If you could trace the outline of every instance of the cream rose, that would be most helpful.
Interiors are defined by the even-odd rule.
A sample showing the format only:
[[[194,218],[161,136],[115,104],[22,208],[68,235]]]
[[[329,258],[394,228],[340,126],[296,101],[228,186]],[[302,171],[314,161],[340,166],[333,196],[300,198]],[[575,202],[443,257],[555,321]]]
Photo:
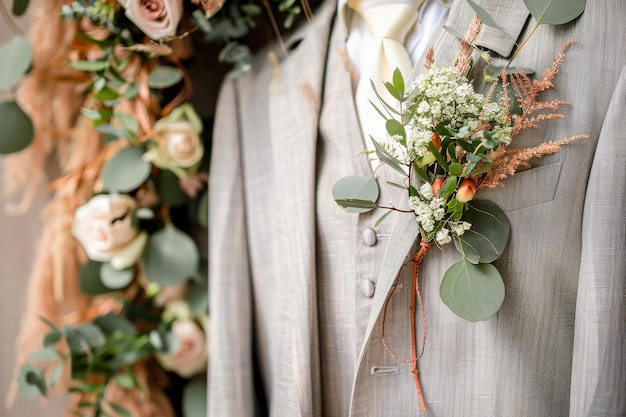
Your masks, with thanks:
[[[161,317],[162,321],[169,321],[174,320],[172,327],[172,333],[180,340],[180,348],[174,353],[169,355],[157,354],[156,357],[165,369],[173,371],[183,377],[187,378],[206,371],[208,354],[207,349],[207,342],[206,329],[208,329],[208,319],[206,315],[202,315],[194,320],[193,314],[188,304],[184,300],[177,299],[171,301],[166,304]]]
[[[187,104],[176,108],[170,115],[157,121],[153,127],[155,145],[145,154],[145,158],[158,167],[170,170],[180,178],[186,178],[194,169],[203,157],[204,149],[199,135],[202,130],[202,123],[191,106]]]
[[[106,195],[102,194],[94,197],[85,204],[77,209],[74,216],[72,227],[72,234],[80,243],[91,260],[102,262],[110,261],[112,266],[117,269],[123,269],[135,263],[141,254],[146,240],[146,235],[132,226],[131,221],[131,211],[137,207],[134,199],[126,195]]]
[[[118,0],[124,8],[126,16],[143,32],[152,39],[157,40],[175,35],[177,27],[181,19],[183,8],[183,4],[182,0]]]
[[[158,354],[157,357],[164,369],[172,371],[185,378],[188,378],[206,371],[208,355],[207,348],[206,336],[204,332],[196,322],[186,319],[175,321],[172,326],[172,333],[180,340],[180,347],[176,352],[170,355],[166,355]]]

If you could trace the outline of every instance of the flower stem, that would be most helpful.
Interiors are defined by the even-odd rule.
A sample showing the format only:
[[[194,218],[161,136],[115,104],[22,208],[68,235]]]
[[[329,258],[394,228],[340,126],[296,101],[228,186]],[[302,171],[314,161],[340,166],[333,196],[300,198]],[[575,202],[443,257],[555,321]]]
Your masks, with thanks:
[[[409,308],[410,314],[411,339],[412,355],[412,372],[420,405],[422,412],[426,412],[426,407],[419,379],[418,365],[418,361],[423,355],[426,341],[427,327],[423,302],[419,285],[419,268],[426,253],[432,246],[422,240],[419,250],[413,260],[413,264],[411,294],[411,303]],[[421,313],[423,320],[424,334],[423,338],[421,352],[418,356],[417,349],[417,335],[415,323],[416,309],[416,300],[419,300]]]

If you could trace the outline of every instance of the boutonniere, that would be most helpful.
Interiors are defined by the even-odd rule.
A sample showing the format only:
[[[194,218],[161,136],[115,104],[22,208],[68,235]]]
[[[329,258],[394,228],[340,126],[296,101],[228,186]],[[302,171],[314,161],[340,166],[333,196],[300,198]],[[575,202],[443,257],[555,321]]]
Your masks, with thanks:
[[[377,205],[379,185],[373,177],[352,176],[343,178],[334,185],[333,196],[338,205],[351,212],[363,212],[376,208],[385,208],[389,210],[377,221],[376,226],[394,211],[415,216],[420,236],[419,248],[412,258],[413,272],[410,317],[412,337],[412,358],[401,360],[412,363],[412,370],[421,407],[426,410],[418,377],[417,362],[423,353],[426,337],[426,324],[419,284],[419,269],[426,253],[433,248],[453,243],[461,258],[449,267],[440,281],[440,299],[457,315],[469,321],[488,320],[499,310],[505,295],[504,281],[493,263],[503,252],[509,239],[510,225],[505,212],[494,202],[480,199],[480,190],[500,186],[521,167],[530,167],[529,160],[558,152],[562,146],[586,136],[581,135],[543,143],[535,147],[523,149],[508,147],[522,130],[538,127],[539,122],[563,117],[558,108],[569,103],[561,100],[540,101],[542,91],[556,88],[553,82],[563,62],[567,48],[576,42],[565,43],[541,79],[533,79],[531,70],[487,67],[489,72],[484,78],[492,83],[485,95],[476,92],[468,76],[472,61],[473,43],[483,24],[498,28],[486,12],[469,0],[476,13],[463,40],[454,66],[440,68],[433,60],[432,49],[427,58],[427,72],[407,86],[399,70],[394,71],[393,79],[384,86],[396,102],[386,103],[377,92],[379,103],[374,105],[385,124],[388,135],[384,138],[372,138],[378,158],[401,175],[402,181],[383,184],[406,190],[408,210]],[[415,329],[416,300],[420,301],[424,323],[422,351],[418,356]],[[570,20],[577,16],[569,3],[560,11],[569,13]],[[383,323],[382,341],[391,357],[398,358],[386,345]],[[383,322],[386,317],[386,303],[383,310]]]

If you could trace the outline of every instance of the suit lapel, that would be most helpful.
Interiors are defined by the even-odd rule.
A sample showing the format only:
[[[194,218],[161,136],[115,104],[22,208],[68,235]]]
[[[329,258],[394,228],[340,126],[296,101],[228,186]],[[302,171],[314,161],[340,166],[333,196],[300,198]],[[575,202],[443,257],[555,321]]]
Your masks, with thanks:
[[[335,1],[328,1],[317,10],[313,21],[309,22],[286,43],[289,52],[286,57],[282,51],[278,51],[276,56],[284,56],[283,61],[277,59],[270,87],[271,96],[269,113],[274,165],[279,186],[277,207],[285,221],[280,234],[283,260],[281,270],[288,274],[292,309],[289,313],[292,335],[291,352],[286,352],[292,359],[291,377],[295,384],[298,406],[302,416],[320,416],[320,405],[317,306],[315,276],[315,168],[319,113],[330,30],[336,6]]]

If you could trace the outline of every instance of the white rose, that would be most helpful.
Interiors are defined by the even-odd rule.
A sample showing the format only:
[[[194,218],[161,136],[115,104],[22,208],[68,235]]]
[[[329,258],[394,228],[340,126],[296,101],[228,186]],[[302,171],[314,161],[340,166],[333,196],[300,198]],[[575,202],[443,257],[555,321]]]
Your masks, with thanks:
[[[157,40],[175,35],[177,27],[180,21],[183,10],[183,4],[182,0],[119,0],[125,10],[126,16],[143,32],[152,39]]]
[[[175,109],[170,115],[157,121],[153,127],[154,138],[157,143],[145,154],[145,158],[158,167],[170,170],[181,178],[186,178],[202,159],[204,150],[199,134],[202,130],[202,123],[190,105],[186,104]]]
[[[186,319],[175,321],[172,326],[172,333],[177,336],[180,342],[180,347],[176,352],[170,355],[157,354],[157,357],[162,366],[167,370],[173,371],[183,377],[188,378],[206,371],[208,355],[206,337],[204,332],[196,322]]]
[[[85,204],[77,209],[74,216],[72,227],[72,234],[80,242],[90,260],[102,262],[111,261],[114,268],[123,269],[133,264],[141,254],[146,240],[145,234],[134,228],[131,223],[131,211],[137,207],[134,199],[126,195],[106,195],[102,194],[94,197]]]

